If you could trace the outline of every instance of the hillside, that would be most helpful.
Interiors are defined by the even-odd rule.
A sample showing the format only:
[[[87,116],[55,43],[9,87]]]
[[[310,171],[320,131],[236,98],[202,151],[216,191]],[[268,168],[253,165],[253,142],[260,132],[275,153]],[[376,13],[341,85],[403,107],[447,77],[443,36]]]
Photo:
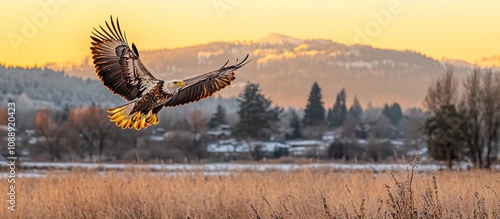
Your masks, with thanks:
[[[78,77],[65,75],[61,72],[57,72],[49,69],[32,68],[28,69],[24,68],[7,68],[0,65],[0,84],[3,84],[0,88],[0,99],[4,104],[8,101],[16,101],[20,97],[31,103],[27,104],[34,108],[47,107],[59,109],[66,108],[72,108],[80,106],[87,106],[92,104],[96,104],[104,107],[118,104],[123,102],[119,97],[110,93],[98,80],[84,79]]]
[[[438,75],[444,72],[447,65],[451,65],[461,78],[469,71],[472,65],[461,64],[455,65],[459,61],[451,62],[441,62],[414,51],[401,51],[382,49],[359,45],[350,46],[323,39],[302,40],[278,34],[272,34],[254,42],[218,42],[181,48],[149,51],[143,51],[139,48],[141,58],[147,67],[160,78],[167,79],[179,79],[206,72],[218,68],[230,58],[230,63],[236,62],[236,58],[243,58],[247,53],[252,55],[253,61],[237,73],[237,79],[233,85],[220,92],[223,97],[236,96],[247,81],[259,82],[264,93],[273,99],[275,103],[285,106],[304,107],[306,102],[307,95],[313,82],[318,81],[323,91],[324,100],[327,107],[331,107],[337,92],[342,88],[346,88],[349,102],[356,93],[364,106],[370,102],[375,106],[394,101],[400,102],[404,106],[420,106],[429,84]],[[96,78],[89,56],[80,63],[60,65],[53,63],[46,66],[63,70],[66,74],[88,78]]]
[[[2,106],[7,106],[7,102],[15,102],[18,111],[29,111],[44,108],[50,108],[56,110],[62,110],[79,107],[84,107],[95,104],[103,108],[109,108],[117,106],[126,102],[119,96],[112,93],[105,88],[100,81],[88,78],[84,79],[78,77],[65,75],[61,72],[57,72],[49,69],[31,68],[7,68],[0,65],[0,101]],[[162,115],[171,116],[168,118],[175,118],[173,122],[179,118],[184,118],[185,114],[195,109],[203,109],[206,116],[210,116],[219,104],[224,106],[228,113],[233,113],[237,111],[238,107],[238,103],[235,98],[221,98],[216,96],[196,103],[162,110]],[[28,113],[23,116],[33,116],[33,114]]]

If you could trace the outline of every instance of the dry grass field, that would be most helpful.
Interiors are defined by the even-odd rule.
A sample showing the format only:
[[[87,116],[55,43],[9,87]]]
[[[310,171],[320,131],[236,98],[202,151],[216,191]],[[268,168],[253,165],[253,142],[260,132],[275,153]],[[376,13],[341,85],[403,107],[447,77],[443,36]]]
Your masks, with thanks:
[[[425,173],[406,171],[392,173],[354,172],[333,172],[329,170],[310,169],[289,172],[277,171],[260,172],[250,171],[218,176],[207,176],[202,173],[192,173],[176,176],[168,176],[159,172],[154,173],[135,171],[111,171],[104,174],[84,171],[54,172],[40,178],[18,178],[16,182],[17,190],[16,213],[8,212],[5,207],[0,211],[0,218],[193,218],[500,218],[500,173],[492,171],[468,171],[456,172],[448,171]],[[0,184],[3,195],[7,186],[7,180],[2,180]]]

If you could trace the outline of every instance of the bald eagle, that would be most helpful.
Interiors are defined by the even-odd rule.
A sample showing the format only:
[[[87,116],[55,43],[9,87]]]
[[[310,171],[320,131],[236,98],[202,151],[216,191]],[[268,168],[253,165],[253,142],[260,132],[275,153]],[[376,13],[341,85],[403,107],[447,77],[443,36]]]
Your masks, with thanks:
[[[116,25],[111,16],[111,23],[105,22],[107,29],[100,26],[100,30],[94,29],[93,36],[91,36],[91,47],[93,62],[95,66],[96,72],[102,83],[111,91],[121,96],[125,99],[130,102],[124,105],[108,110],[110,120],[123,129],[128,128],[142,129],[159,122],[157,114],[164,107],[172,107],[198,101],[208,97],[227,86],[235,79],[234,71],[249,63],[248,55],[240,62],[231,66],[227,66],[229,60],[220,68],[204,74],[182,80],[172,80],[166,81],[158,79],[149,71],[141,61],[138,50],[134,44],[129,47],[125,33],[121,31],[118,19],[116,19]]]

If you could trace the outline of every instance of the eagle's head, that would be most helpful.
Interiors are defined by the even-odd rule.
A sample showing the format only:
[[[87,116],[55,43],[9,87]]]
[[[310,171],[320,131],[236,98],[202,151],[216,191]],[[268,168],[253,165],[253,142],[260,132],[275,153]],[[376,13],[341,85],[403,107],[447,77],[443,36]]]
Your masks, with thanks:
[[[180,88],[186,86],[185,82],[181,80],[173,80],[166,82],[163,86],[163,91],[167,93],[173,93]]]

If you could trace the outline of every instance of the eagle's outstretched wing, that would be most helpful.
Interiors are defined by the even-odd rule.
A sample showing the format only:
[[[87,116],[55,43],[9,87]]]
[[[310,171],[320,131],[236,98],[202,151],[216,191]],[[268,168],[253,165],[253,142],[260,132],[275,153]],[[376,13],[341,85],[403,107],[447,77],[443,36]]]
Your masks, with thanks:
[[[169,107],[186,104],[191,102],[195,102],[205,98],[210,97],[214,93],[229,85],[235,79],[234,75],[234,71],[240,68],[250,62],[251,60],[247,61],[249,55],[247,55],[242,61],[234,65],[226,67],[227,63],[220,68],[211,72],[187,79],[182,80],[185,82],[186,86],[182,87],[178,91],[164,106]]]
[[[140,60],[138,52],[134,44],[132,44],[132,50],[128,45],[125,34],[121,31],[119,23],[117,19],[115,24],[111,16],[111,27],[106,21],[107,30],[100,26],[101,32],[94,28],[94,36],[90,36],[93,41],[91,49],[97,74],[105,86],[113,92],[120,95],[127,100],[131,101],[141,96],[157,85],[160,80],[156,79],[145,67]]]

